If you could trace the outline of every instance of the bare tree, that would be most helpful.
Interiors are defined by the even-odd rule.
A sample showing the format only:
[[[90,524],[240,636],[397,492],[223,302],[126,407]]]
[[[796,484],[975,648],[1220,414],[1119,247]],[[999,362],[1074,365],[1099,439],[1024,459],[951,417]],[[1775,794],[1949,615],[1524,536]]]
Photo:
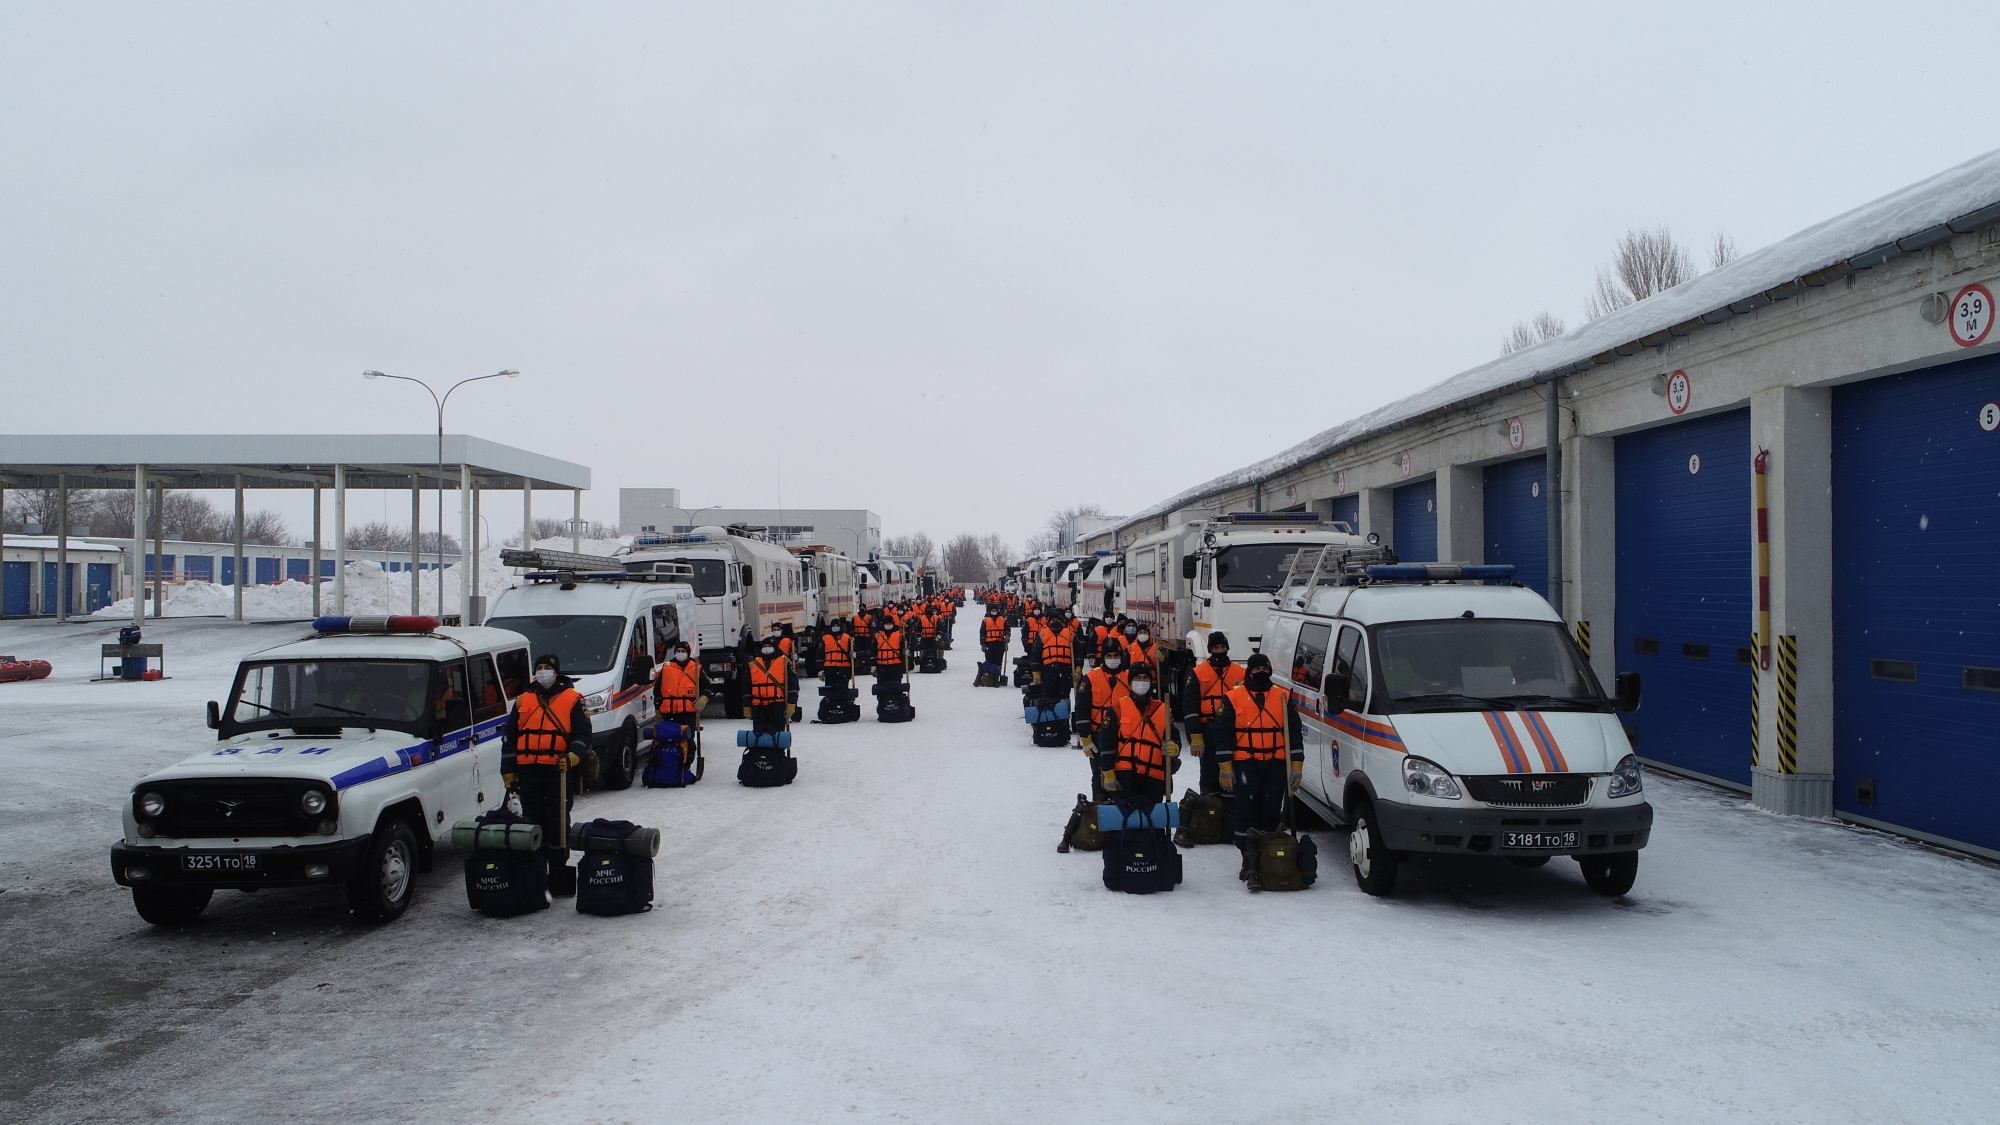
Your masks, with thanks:
[[[38,525],[43,534],[54,534],[58,531],[59,513],[59,489],[9,489],[6,496],[5,527],[9,533],[23,534],[28,524]],[[70,492],[70,521],[72,527],[89,526],[89,515],[96,498],[95,490],[73,488]]]
[[[1718,268],[1738,258],[1738,251],[1733,239],[1726,231],[1717,231],[1711,242],[1709,255],[1711,268]]]
[[[275,511],[259,510],[245,514],[244,533],[245,542],[263,545],[286,546],[293,544],[285,519]]]
[[[942,567],[952,581],[961,584],[976,584],[988,581],[991,573],[989,557],[980,537],[969,534],[961,534],[948,541],[941,553]]]
[[[1004,572],[1007,565],[1014,561],[1015,555],[1000,535],[989,533],[981,538],[980,545],[985,554],[989,570],[994,573]]]
[[[1545,310],[1536,314],[1533,318],[1516,323],[1507,337],[1503,338],[1503,354],[1509,354],[1562,335],[1566,329],[1562,319]]]
[[[884,541],[883,553],[888,556],[914,558],[918,567],[928,569],[937,566],[938,560],[936,545],[925,532],[919,531],[907,536],[891,537]]]
[[[183,540],[201,542],[226,542],[231,536],[231,520],[222,513],[206,498],[187,490],[166,490],[162,503],[162,510],[154,521],[156,525],[164,519],[166,537]]]
[[[1042,529],[1029,537],[1026,542],[1028,554],[1058,549],[1061,533],[1072,520],[1083,517],[1107,518],[1108,514],[1101,506],[1093,503],[1085,503],[1058,509],[1048,517]]]
[[[1675,239],[1668,228],[1663,224],[1650,229],[1632,229],[1618,241],[1610,268],[1597,271],[1592,291],[1586,299],[1586,317],[1593,320],[1625,306],[1665,291],[1697,276],[1689,250]]]

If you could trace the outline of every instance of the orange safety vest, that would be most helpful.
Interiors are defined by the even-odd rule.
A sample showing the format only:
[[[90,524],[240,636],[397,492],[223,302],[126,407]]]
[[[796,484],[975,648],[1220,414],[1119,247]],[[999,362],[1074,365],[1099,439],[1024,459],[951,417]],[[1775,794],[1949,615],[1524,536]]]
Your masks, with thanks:
[[[572,733],[567,724],[567,718],[582,698],[574,688],[564,688],[545,701],[539,692],[528,690],[516,698],[515,739],[517,764],[551,766],[560,764],[568,752]]]
[[[1041,663],[1046,664],[1068,665],[1072,663],[1073,650],[1067,629],[1059,631],[1044,627],[1040,630],[1041,646]]]
[[[1115,672],[1099,667],[1087,674],[1085,680],[1089,688],[1091,709],[1090,719],[1094,727],[1103,725],[1114,702],[1119,698],[1127,696],[1127,674],[1123,671]]]
[[[900,665],[903,661],[901,631],[891,624],[876,634],[876,664],[881,665]]]
[[[916,620],[920,629],[920,633],[923,638],[930,639],[936,636],[938,622],[934,613],[924,612],[916,615]]]
[[[1118,741],[1115,770],[1128,771],[1142,777],[1163,781],[1168,777],[1162,746],[1170,723],[1169,709],[1157,699],[1150,700],[1143,706],[1128,694],[1119,697],[1113,705],[1118,723]]]
[[[826,633],[823,638],[823,666],[827,668],[848,668],[851,664],[851,655],[852,637],[845,633]]]
[[[661,711],[689,711],[700,694],[700,680],[697,665],[691,659],[685,666],[670,660],[662,666],[658,679]],[[677,707],[676,703],[686,704]]]
[[[1275,685],[1262,695],[1261,701],[1245,686],[1239,685],[1229,691],[1226,696],[1234,711],[1235,755],[1236,760],[1267,761],[1286,756],[1286,707],[1291,695],[1287,689]]]
[[[752,660],[749,668],[752,705],[764,705],[782,703],[786,700],[788,665],[781,653],[768,658],[760,657]]]
[[[1205,719],[1213,719],[1219,710],[1223,698],[1244,681],[1244,668],[1233,661],[1225,665],[1219,674],[1211,662],[1204,661],[1196,666],[1195,673],[1200,691],[1200,715]]]
[[[1143,663],[1158,669],[1157,644],[1142,644],[1134,637],[1127,646],[1128,667]]]
[[[1008,639],[1009,628],[1004,617],[998,614],[987,615],[982,624],[982,642],[986,644],[998,644]]]
[[[791,637],[782,635],[778,638],[776,646],[783,655],[787,657],[791,656],[793,652],[793,641]]]

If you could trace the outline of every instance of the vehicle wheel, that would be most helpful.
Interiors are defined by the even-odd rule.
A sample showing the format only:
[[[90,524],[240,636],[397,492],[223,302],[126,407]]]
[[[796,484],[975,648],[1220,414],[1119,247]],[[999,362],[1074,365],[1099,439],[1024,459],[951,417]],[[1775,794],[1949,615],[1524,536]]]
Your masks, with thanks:
[[[636,724],[629,719],[620,729],[620,736],[616,744],[601,753],[602,760],[600,778],[603,786],[608,789],[623,790],[630,788],[637,773],[638,747],[639,736]]]
[[[1549,862],[1550,856],[1510,856],[1506,857],[1510,863],[1523,868],[1532,869],[1542,867]]]
[[[378,829],[372,840],[361,868],[347,883],[349,903],[360,917],[371,922],[389,922],[404,912],[413,896],[417,862],[417,841],[409,825],[397,818]]]
[[[1627,894],[1634,884],[1638,866],[1638,852],[1632,851],[1577,857],[1585,881],[1592,890],[1607,897],[1615,897]]]
[[[212,896],[212,890],[203,888],[163,887],[132,887],[134,906],[141,918],[153,925],[166,927],[186,925],[202,915]]]
[[[1398,856],[1384,845],[1371,802],[1358,801],[1350,817],[1349,854],[1358,887],[1370,896],[1386,896],[1393,892],[1398,872]]]

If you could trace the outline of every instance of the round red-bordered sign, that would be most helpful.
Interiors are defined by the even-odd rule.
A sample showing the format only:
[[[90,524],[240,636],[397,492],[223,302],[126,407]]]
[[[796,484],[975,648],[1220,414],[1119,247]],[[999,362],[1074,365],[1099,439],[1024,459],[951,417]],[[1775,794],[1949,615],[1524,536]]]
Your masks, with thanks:
[[[1994,319],[1994,297],[1984,285],[1973,284],[1965,287],[1954,297],[1949,316],[1949,327],[1953,341],[1963,347],[1977,346],[1986,339],[1992,328]]]
[[[1406,478],[1411,475],[1412,467],[1411,455],[1408,451],[1404,451],[1399,454],[1398,463],[1401,477]]]
[[[1671,412],[1677,415],[1684,414],[1691,404],[1691,381],[1685,370],[1676,370],[1667,378],[1666,391],[1667,403]]]
[[[1514,451],[1519,451],[1523,449],[1525,442],[1525,429],[1520,417],[1516,416],[1507,419],[1507,437],[1510,448]]]

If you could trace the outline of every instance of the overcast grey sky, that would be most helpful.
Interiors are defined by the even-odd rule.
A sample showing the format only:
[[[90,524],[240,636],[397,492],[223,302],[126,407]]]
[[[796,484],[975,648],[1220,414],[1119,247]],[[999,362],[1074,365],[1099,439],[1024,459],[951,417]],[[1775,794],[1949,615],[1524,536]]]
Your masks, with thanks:
[[[1569,4],[408,5],[15,3],[0,6],[0,363],[6,432],[426,432],[430,407],[415,388],[360,380],[363,367],[444,381],[513,366],[527,375],[461,391],[448,426],[591,465],[597,484],[586,514],[615,520],[618,486],[680,486],[689,505],[866,506],[884,515],[886,532],[1027,534],[1053,507],[1086,500],[1127,512],[1491,357],[1512,321],[1548,307],[1575,325],[1594,270],[1627,227],[1662,222],[1696,242],[1725,227],[1746,251],[2000,144],[1990,77],[1965,45],[1995,41],[2000,9],[1962,3],[1598,3]]]

